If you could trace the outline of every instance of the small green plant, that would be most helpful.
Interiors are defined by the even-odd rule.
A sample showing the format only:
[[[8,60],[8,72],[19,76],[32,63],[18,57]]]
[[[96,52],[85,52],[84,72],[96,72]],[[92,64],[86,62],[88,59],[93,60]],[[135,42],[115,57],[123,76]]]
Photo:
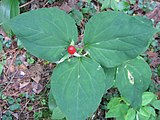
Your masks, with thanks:
[[[4,113],[3,111],[2,118],[2,120],[13,120],[13,116],[12,113],[20,109],[21,108],[20,103],[21,99],[20,98],[14,99],[13,97],[7,96],[9,97],[5,96],[1,91],[0,93],[0,99],[6,101],[7,105],[5,105],[1,108],[3,109],[6,109]]]
[[[10,111],[6,111],[6,114],[2,116],[2,120],[13,120],[13,118]]]
[[[148,47],[154,34],[155,34],[160,30],[152,27],[152,22],[145,18],[137,16],[129,16],[123,13],[110,11],[100,13],[93,16],[85,26],[84,38],[81,43],[75,44],[78,38],[78,34],[75,22],[72,18],[63,11],[56,8],[45,8],[28,12],[20,15],[7,22],[22,44],[30,53],[40,58],[56,63],[57,65],[53,72],[51,79],[51,88],[49,96],[49,107],[53,113],[52,118],[56,119],[83,120],[92,115],[92,114],[97,108],[105,91],[115,85],[123,98],[133,109],[140,109],[142,102],[142,95],[144,91],[146,91],[150,84],[152,74],[149,65],[139,55],[145,51]],[[68,46],[72,46],[72,50],[67,50]]]
[[[138,7],[143,10],[147,12],[154,10],[154,9],[157,5],[155,1],[151,2],[148,0],[139,0],[138,3]]]
[[[34,115],[34,120],[39,120],[40,117],[41,119],[42,115],[42,111],[37,111],[39,112],[35,112]]]
[[[35,61],[29,53],[26,54],[27,63],[31,64],[30,65],[34,63]]]
[[[106,118],[116,118],[116,120],[156,120],[157,117],[155,109],[160,110],[160,100],[157,100],[157,96],[151,92],[144,92],[142,96],[142,103],[139,110],[132,108],[129,103],[126,102],[123,98],[117,97],[113,97],[109,103],[108,102],[107,109],[109,110],[106,114]]]
[[[98,0],[102,5],[101,10],[103,10],[109,8],[114,9],[112,10],[119,11],[117,10],[121,11],[125,11],[123,12],[129,11],[130,7],[130,5],[128,1],[126,0]],[[130,0],[130,3],[133,4],[135,3],[135,0]]]

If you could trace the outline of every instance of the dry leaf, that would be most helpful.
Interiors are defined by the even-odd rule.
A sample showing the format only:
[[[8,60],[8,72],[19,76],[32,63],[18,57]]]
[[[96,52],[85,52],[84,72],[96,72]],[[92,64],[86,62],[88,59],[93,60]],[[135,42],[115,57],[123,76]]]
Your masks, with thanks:
[[[68,14],[72,9],[66,2],[64,3],[60,6],[60,9],[66,11]]]
[[[43,87],[41,84],[34,82],[32,84],[33,91],[38,94],[42,91]]]
[[[37,83],[39,83],[40,79],[41,81],[41,76],[37,75],[37,76],[31,78]]]
[[[30,82],[23,82],[25,83],[20,83],[20,87],[19,88],[21,89],[27,86],[27,84],[28,86]]]

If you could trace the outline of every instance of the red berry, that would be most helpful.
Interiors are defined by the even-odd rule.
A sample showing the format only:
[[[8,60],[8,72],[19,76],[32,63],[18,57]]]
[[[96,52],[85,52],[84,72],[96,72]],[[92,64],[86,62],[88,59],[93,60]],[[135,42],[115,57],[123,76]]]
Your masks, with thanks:
[[[72,55],[73,54],[76,52],[76,48],[73,46],[69,46],[68,49],[68,53]]]

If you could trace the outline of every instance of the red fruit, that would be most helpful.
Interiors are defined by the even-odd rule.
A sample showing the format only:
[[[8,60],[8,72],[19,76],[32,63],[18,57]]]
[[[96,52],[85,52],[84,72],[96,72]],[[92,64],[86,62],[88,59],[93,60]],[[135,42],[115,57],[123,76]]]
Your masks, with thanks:
[[[69,46],[68,49],[68,53],[72,55],[73,54],[76,52],[76,48],[73,46]]]

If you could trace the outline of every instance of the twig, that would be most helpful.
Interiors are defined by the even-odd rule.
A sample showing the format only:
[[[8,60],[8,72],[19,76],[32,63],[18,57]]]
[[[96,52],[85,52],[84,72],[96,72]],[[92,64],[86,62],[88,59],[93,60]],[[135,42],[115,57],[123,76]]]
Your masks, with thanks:
[[[4,58],[3,57],[9,53],[12,53],[16,51],[17,49],[18,51],[18,47],[15,48],[4,53],[2,54],[4,55],[0,55],[0,60]]]
[[[9,69],[10,67],[13,63],[20,51],[17,51],[16,55],[15,53],[13,57],[13,58],[10,63],[8,67],[8,69],[6,73],[6,75],[8,75]]]
[[[20,6],[20,8],[22,8],[32,3],[33,2],[35,1],[33,0],[30,1]]]
[[[16,71],[13,75],[9,82],[8,82],[6,86],[2,91],[3,92],[7,89],[9,85],[12,81],[14,77],[17,73],[19,71]]]
[[[27,106],[30,101],[29,99],[25,104],[23,108],[22,107],[21,111],[19,115],[25,110]]]
[[[50,2],[46,0],[45,1],[44,3],[46,3],[42,6],[44,7]]]
[[[34,111],[38,111],[42,109],[48,109],[48,107],[40,107],[42,108],[34,109]]]

